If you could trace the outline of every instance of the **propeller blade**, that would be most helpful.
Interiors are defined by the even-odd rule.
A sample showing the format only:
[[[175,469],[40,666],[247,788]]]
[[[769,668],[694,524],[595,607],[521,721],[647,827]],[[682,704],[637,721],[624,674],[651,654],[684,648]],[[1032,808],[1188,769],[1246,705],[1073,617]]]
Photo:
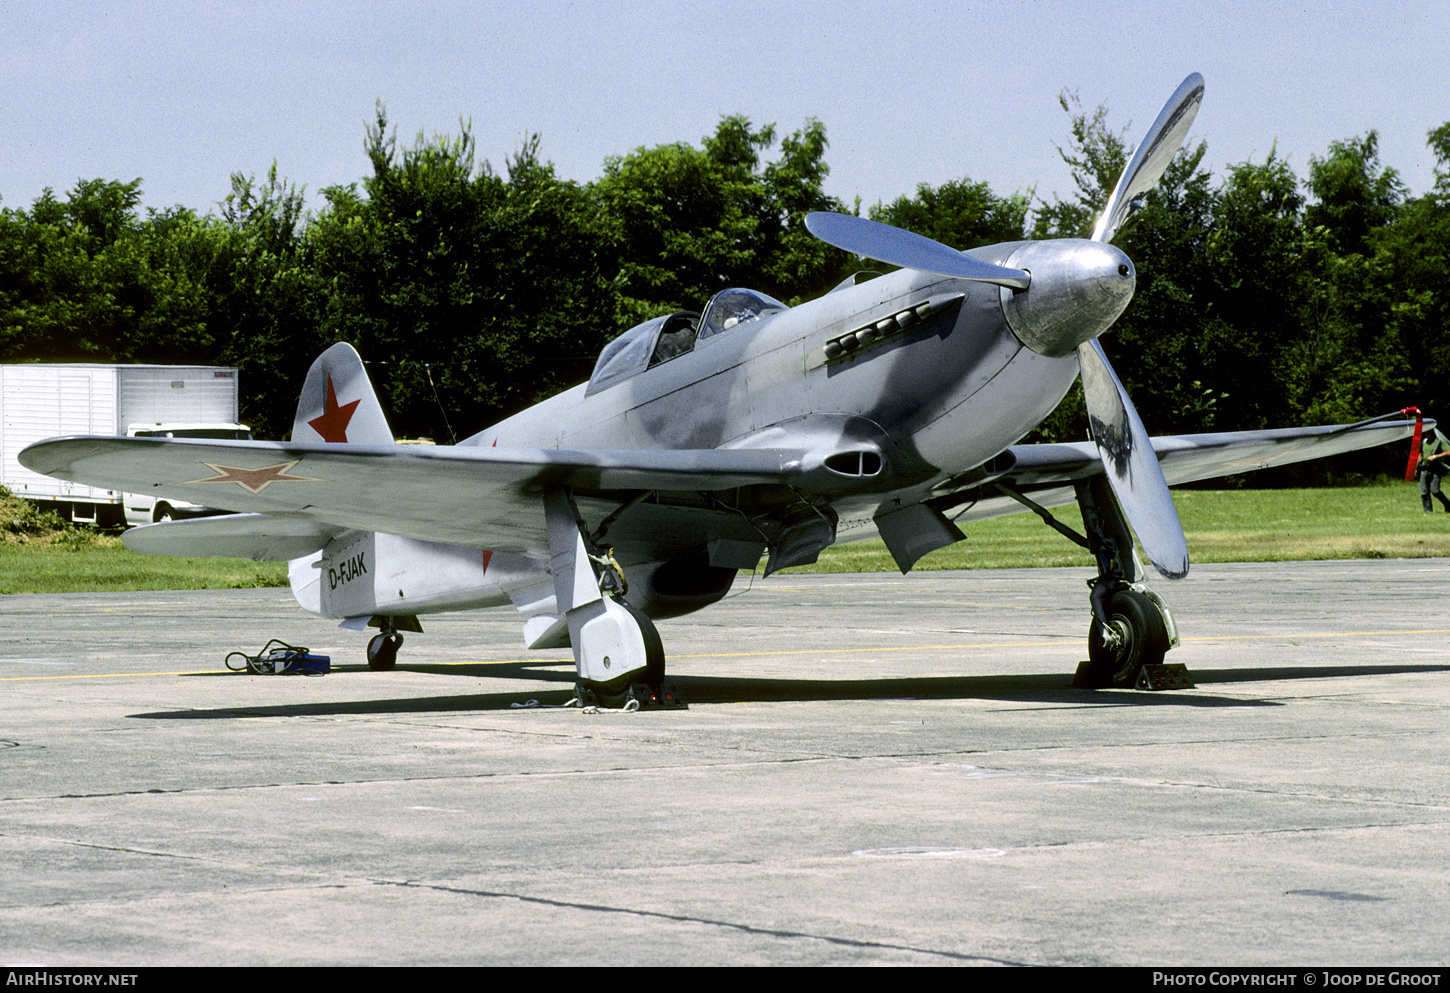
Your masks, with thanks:
[[[1025,271],[981,261],[920,235],[861,217],[831,212],[812,212],[805,216],[806,227],[817,238],[845,251],[902,267],[944,276],[991,283],[1017,290],[1026,290],[1030,284],[1030,275]]]
[[[1176,509],[1144,426],[1095,337],[1078,346],[1082,384],[1092,433],[1106,469],[1108,481],[1125,516],[1149,560],[1163,576],[1174,579],[1187,575],[1189,564],[1186,541]],[[1197,72],[1189,75],[1166,103],[1120,177],[1091,236],[1097,242],[1109,242],[1138,209],[1179,150],[1204,96],[1204,80]]]
[[[1096,339],[1089,340],[1078,347],[1082,382],[1091,431],[1105,465],[1108,481],[1126,518],[1149,560],[1166,578],[1177,579],[1186,575],[1189,567],[1188,552],[1182,527],[1160,466],[1142,422]]]
[[[1188,76],[1165,105],[1122,174],[1091,236],[1091,240],[1102,242],[1110,241],[1126,221],[1141,207],[1144,196],[1156,186],[1168,164],[1177,153],[1196,114],[1204,94],[1204,80],[1200,74],[1194,73]]]

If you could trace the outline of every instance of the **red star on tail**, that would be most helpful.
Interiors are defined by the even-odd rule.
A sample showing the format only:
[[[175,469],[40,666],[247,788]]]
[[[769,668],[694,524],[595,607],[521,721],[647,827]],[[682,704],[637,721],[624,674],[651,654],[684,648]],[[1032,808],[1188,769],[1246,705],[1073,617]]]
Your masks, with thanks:
[[[324,414],[307,422],[327,443],[347,443],[346,430],[360,401],[355,400],[345,405],[339,405],[330,373],[327,378],[327,394]]]

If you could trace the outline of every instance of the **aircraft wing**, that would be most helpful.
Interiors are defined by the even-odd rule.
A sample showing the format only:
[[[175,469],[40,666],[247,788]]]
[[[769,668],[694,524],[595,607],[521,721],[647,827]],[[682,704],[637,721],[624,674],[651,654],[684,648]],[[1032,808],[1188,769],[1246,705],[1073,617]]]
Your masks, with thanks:
[[[1414,434],[1414,420],[1359,422],[1360,424],[1154,437],[1150,439],[1169,486],[1310,460],[1409,439]],[[957,507],[979,494],[979,499],[962,512],[948,514],[956,520],[971,521],[1020,512],[1024,507],[1009,496],[993,491],[995,482],[1005,482],[1045,507],[1062,506],[1076,501],[1072,483],[1105,471],[1094,442],[1011,446],[1008,451],[1014,461],[1007,471],[972,491],[964,491]],[[1424,420],[1424,429],[1434,428],[1434,421]]]
[[[800,471],[800,453],[777,450],[584,451],[458,447],[343,445],[83,436],[38,441],[20,454],[21,463],[34,471],[114,489],[170,497],[221,509],[295,519],[294,526],[276,525],[275,543],[244,541],[242,528],[260,519],[198,520],[191,531],[169,524],[166,534],[192,534],[198,545],[209,531],[224,542],[231,540],[242,557],[268,557],[330,537],[330,528],[385,532],[418,539],[517,552],[549,548],[541,496],[546,487],[565,486],[594,496],[654,489],[707,491],[780,482]]]
[[[802,453],[783,449],[594,451],[317,444],[106,437],[52,438],[24,449],[19,460],[30,469],[83,483],[176,498],[243,513],[130,531],[127,545],[144,552],[283,560],[314,552],[343,530],[378,531],[426,540],[520,553],[549,547],[541,497],[546,486],[569,486],[579,495],[624,499],[642,490],[713,491],[762,484],[798,482],[803,472]],[[1381,421],[1350,425],[1150,438],[1169,485],[1339,454],[1411,437],[1414,421]],[[1024,506],[996,487],[1003,482],[1046,507],[1074,503],[1073,482],[1105,471],[1095,443],[1013,445],[1005,454],[1012,465],[985,480],[929,500],[955,520],[971,521],[1024,511]],[[698,534],[700,521],[664,517],[658,508],[641,526],[660,539],[672,532]]]

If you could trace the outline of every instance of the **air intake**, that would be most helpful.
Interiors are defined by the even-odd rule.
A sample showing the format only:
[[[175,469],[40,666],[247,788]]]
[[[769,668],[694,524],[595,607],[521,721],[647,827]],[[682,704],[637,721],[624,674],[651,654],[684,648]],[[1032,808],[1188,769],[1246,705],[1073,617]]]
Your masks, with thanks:
[[[837,474],[852,477],[868,477],[878,475],[881,471],[884,462],[879,452],[872,450],[861,450],[836,453],[823,460],[826,467]]]

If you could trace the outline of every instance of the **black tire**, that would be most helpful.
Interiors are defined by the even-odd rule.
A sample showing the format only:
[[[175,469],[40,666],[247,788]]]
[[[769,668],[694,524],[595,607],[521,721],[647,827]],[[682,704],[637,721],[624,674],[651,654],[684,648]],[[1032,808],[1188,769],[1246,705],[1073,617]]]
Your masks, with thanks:
[[[641,611],[623,600],[616,601],[627,610],[639,625],[646,651],[646,665],[642,675],[631,679],[632,684],[641,682],[654,686],[662,685],[665,675],[665,655],[661,638],[652,620]]]
[[[611,681],[607,683],[590,683],[584,684],[593,693],[594,705],[602,708],[614,710],[623,708],[628,701],[629,690],[632,683],[629,679]]]
[[[1089,630],[1089,659],[1098,685],[1125,688],[1134,687],[1144,665],[1161,664],[1168,649],[1168,639],[1161,613],[1150,598],[1134,590],[1124,589],[1113,594],[1109,607],[1109,623],[1121,638],[1121,644],[1111,647],[1105,642],[1103,625],[1094,617]]]
[[[389,671],[395,669],[397,652],[403,643],[403,635],[396,633],[380,634],[371,639],[367,647],[367,657],[369,668],[375,671]]]
[[[163,503],[158,505],[154,508],[153,517],[153,523],[171,522],[174,518],[174,512],[172,507],[167,504]]]

